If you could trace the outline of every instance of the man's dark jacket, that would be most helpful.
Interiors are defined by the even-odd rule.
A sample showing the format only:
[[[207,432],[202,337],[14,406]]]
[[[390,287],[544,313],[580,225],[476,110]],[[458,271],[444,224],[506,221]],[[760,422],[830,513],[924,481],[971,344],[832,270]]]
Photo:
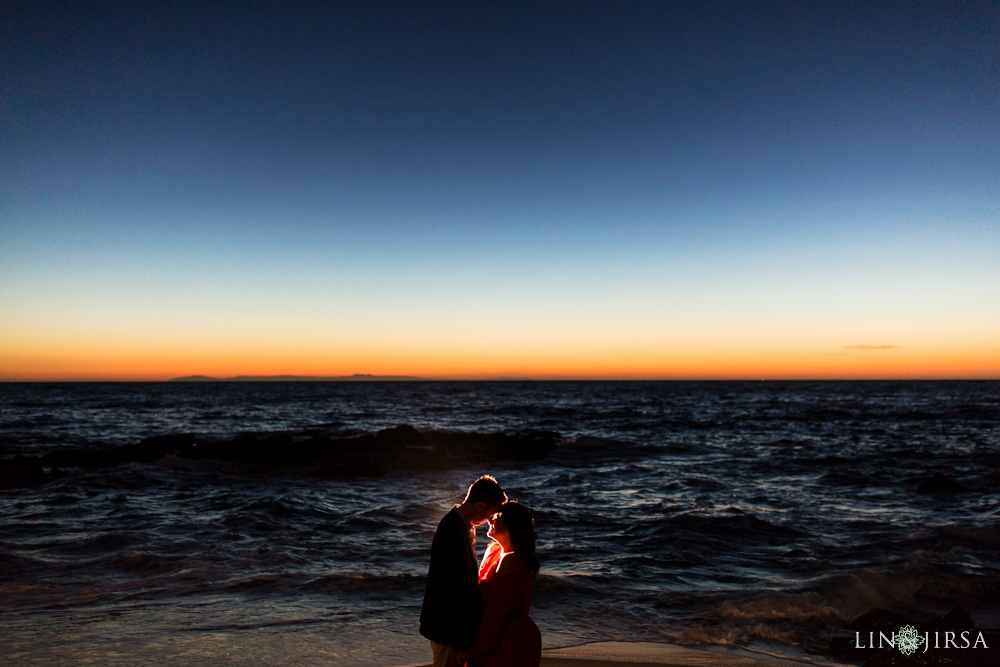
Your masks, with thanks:
[[[427,582],[420,619],[420,634],[430,640],[454,647],[460,651],[473,649],[483,611],[483,604],[478,584],[478,570],[467,524],[455,508],[440,521],[433,538],[431,556]]]

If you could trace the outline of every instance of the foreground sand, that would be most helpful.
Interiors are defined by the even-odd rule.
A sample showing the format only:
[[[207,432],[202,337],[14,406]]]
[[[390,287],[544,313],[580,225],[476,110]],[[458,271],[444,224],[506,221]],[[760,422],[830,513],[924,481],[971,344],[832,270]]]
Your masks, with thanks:
[[[783,667],[806,664],[791,660],[779,659],[764,655],[757,656],[744,651],[719,652],[711,650],[689,648],[670,644],[649,642],[598,642],[563,648],[543,650],[541,667],[645,667],[649,666],[700,667],[718,666],[725,667]],[[430,667],[430,665],[421,665],[417,667]]]

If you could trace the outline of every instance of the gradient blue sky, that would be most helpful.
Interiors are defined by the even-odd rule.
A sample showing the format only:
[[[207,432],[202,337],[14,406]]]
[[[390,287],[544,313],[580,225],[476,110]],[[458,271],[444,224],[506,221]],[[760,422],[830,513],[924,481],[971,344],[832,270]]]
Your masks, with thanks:
[[[377,2],[349,3],[3,2],[0,16],[0,378],[153,378],[194,373],[384,373],[455,377],[723,377],[1000,376],[1000,2],[633,2],[629,3]]]

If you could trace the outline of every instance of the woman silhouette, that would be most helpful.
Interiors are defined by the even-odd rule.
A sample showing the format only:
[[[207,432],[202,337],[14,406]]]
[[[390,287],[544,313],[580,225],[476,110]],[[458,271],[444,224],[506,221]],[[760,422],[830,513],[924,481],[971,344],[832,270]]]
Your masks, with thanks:
[[[539,569],[539,561],[535,552],[536,530],[531,511],[514,501],[503,503],[487,534],[493,541],[487,549],[479,569],[479,581],[485,608],[473,651],[459,655],[460,664],[464,658],[468,667],[538,667],[541,655],[541,638],[539,630],[528,614],[532,595],[533,581]]]

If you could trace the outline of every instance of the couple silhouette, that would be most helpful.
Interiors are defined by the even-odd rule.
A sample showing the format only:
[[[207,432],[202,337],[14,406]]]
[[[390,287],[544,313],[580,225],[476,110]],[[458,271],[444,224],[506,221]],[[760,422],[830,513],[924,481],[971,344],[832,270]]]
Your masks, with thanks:
[[[535,552],[536,530],[531,512],[516,501],[509,501],[495,478],[485,474],[470,486],[464,501],[446,514],[437,527],[433,540],[427,582],[420,619],[420,634],[430,641],[436,667],[539,667],[541,653],[541,633],[528,615],[534,579],[539,569],[539,562]],[[488,535],[492,540],[478,568],[474,548],[476,527],[489,522]]]

